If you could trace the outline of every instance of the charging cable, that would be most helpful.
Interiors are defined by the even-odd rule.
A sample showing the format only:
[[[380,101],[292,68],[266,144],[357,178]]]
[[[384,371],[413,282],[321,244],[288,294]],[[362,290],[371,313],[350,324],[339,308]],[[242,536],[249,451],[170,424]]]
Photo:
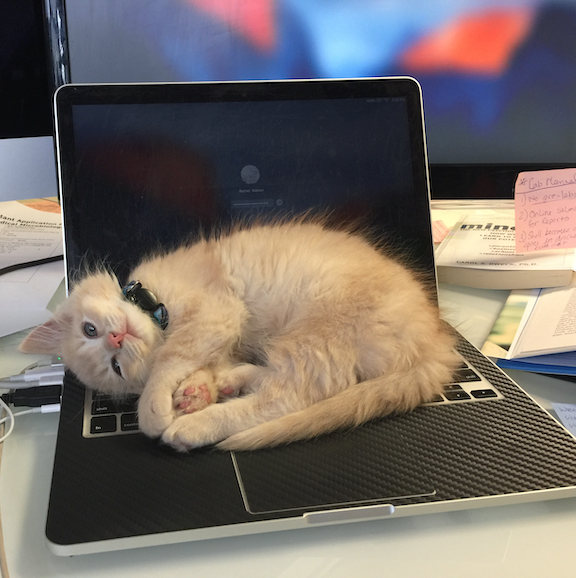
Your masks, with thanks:
[[[33,407],[29,409],[14,413],[8,405],[0,398],[0,405],[5,411],[6,415],[0,419],[0,425],[9,422],[9,424],[0,439],[1,444],[12,432],[14,428],[16,418],[23,415],[35,413],[56,413],[60,411],[60,404],[58,403],[49,404],[37,407]]]
[[[0,426],[4,429],[0,438],[0,444],[12,433],[15,423],[15,418],[22,415],[33,413],[52,413],[60,410],[61,393],[65,369],[60,357],[53,357],[51,365],[33,366],[19,374],[0,379],[0,389],[10,390],[0,396],[0,407],[5,415],[0,418]],[[9,405],[16,407],[28,407],[28,409],[14,413]]]
[[[62,387],[62,378],[60,378],[60,384],[47,386],[36,386],[12,391],[1,395],[0,397],[6,404],[10,404],[16,407],[39,407],[60,402]]]
[[[29,388],[33,386],[42,386],[61,385],[65,371],[64,365],[59,358],[55,358],[50,365],[36,367],[26,370],[19,374],[0,379],[0,387],[4,387],[7,389],[18,389]]]

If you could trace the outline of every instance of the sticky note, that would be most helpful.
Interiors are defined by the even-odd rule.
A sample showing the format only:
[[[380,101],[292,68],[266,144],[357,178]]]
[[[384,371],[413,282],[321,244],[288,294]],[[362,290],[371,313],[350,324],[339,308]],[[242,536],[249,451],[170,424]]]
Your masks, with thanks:
[[[553,408],[563,425],[574,435],[576,435],[576,404],[570,404],[552,403]]]
[[[523,172],[518,175],[515,186],[515,209],[516,253],[522,253],[530,251],[576,247],[576,169],[557,169],[553,170]]]
[[[442,220],[437,220],[432,222],[432,230],[433,242],[436,244],[442,242],[447,235],[451,231]]]

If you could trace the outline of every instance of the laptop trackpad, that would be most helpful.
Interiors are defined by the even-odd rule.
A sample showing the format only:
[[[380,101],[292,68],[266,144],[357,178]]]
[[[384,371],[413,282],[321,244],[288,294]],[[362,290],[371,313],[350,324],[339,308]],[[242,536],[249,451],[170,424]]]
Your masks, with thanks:
[[[245,506],[248,512],[255,514],[378,502],[399,498],[434,495],[435,489],[426,473],[416,461],[408,447],[394,426],[394,419],[383,419],[354,430],[337,432],[311,441],[294,443],[284,447],[248,452],[233,452],[233,459]]]

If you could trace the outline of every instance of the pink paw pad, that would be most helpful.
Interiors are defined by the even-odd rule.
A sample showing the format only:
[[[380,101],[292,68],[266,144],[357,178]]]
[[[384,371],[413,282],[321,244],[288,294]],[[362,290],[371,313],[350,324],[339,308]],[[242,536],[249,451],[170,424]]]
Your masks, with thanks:
[[[206,384],[203,384],[198,387],[190,386],[183,391],[184,398],[178,404],[178,408],[186,413],[193,413],[198,410],[203,408],[210,404],[212,400],[211,395]]]
[[[233,394],[235,390],[234,389],[232,386],[227,386],[220,390],[220,393],[224,395],[229,395]]]

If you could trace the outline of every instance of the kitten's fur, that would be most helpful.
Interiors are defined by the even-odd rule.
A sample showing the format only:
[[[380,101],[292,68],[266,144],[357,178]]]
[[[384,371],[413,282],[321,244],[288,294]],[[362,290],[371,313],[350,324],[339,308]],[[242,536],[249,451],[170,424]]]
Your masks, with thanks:
[[[343,427],[350,427],[393,412],[407,411],[432,398],[450,378],[457,362],[452,335],[444,326],[421,283],[404,266],[382,254],[361,237],[344,231],[329,230],[319,223],[293,222],[239,228],[217,239],[205,240],[141,262],[130,276],[152,291],[167,307],[171,322],[164,333],[143,311],[123,298],[117,279],[105,271],[90,274],[79,283],[51,320],[33,331],[20,347],[25,351],[61,354],[67,366],[86,384],[111,392],[139,392],[139,422],[142,430],[182,451],[218,442],[222,449],[252,449],[309,438]],[[88,321],[98,331],[95,337],[86,337],[83,328]],[[113,355],[122,369],[123,379],[113,371],[111,362]]]

